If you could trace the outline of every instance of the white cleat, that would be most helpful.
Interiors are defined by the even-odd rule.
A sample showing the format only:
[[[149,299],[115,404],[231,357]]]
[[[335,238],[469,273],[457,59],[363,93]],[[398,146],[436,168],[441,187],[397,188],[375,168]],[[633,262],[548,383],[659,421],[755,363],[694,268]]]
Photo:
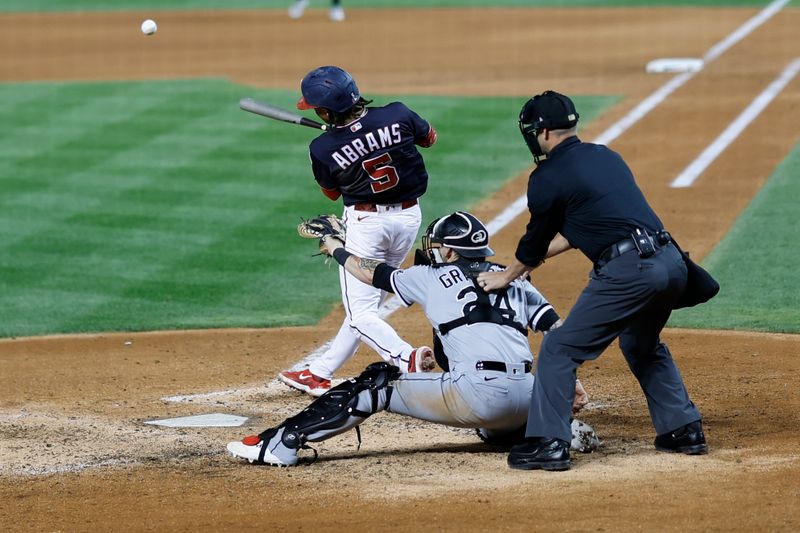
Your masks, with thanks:
[[[345,21],[345,14],[344,9],[340,6],[332,6],[329,12],[329,17],[331,21],[340,22]]]
[[[257,436],[249,436],[239,441],[229,442],[226,447],[229,453],[234,457],[247,460],[251,464],[267,464],[277,466],[294,466],[297,461],[293,462],[286,462],[271,454],[269,450],[265,450],[263,459],[259,459],[264,442],[260,440]]]
[[[289,17],[293,19],[298,19],[302,17],[306,8],[308,5],[308,0],[295,0],[289,8],[288,11]]]

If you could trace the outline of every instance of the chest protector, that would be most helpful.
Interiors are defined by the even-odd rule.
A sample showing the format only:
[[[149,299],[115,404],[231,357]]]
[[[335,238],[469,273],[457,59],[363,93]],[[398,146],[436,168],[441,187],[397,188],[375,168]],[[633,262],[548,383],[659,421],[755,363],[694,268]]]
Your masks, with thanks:
[[[491,323],[514,328],[522,334],[527,337],[528,329],[515,319],[517,313],[511,308],[506,289],[493,291],[496,302],[492,303],[488,293],[478,286],[477,277],[480,273],[491,270],[493,266],[500,266],[493,263],[484,261],[478,262],[471,262],[460,259],[448,266],[457,266],[472,282],[472,287],[466,287],[459,292],[458,298],[461,299],[472,291],[478,298],[464,306],[464,316],[440,324],[438,329],[441,335],[445,335],[454,329],[461,326],[479,323]]]

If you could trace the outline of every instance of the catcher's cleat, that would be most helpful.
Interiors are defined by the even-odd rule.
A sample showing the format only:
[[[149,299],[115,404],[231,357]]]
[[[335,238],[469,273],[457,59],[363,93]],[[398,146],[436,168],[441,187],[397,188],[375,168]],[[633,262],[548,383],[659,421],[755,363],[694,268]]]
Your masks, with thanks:
[[[296,457],[294,462],[283,460],[272,454],[268,449],[264,448],[264,442],[256,435],[246,437],[240,441],[229,442],[226,447],[229,453],[234,457],[247,460],[251,464],[266,464],[276,466],[294,466],[297,462]]]
[[[312,374],[308,369],[300,371],[284,371],[278,374],[278,379],[287,385],[315,397],[321,396],[332,388],[330,379],[321,378]]]
[[[426,346],[422,346],[412,351],[409,357],[408,372],[432,372],[436,367],[436,360],[432,349]]]
[[[699,455],[708,453],[708,449],[701,421],[699,420],[680,427],[671,432],[657,436],[654,443],[657,450],[665,452],[678,453],[683,453],[689,455]]]

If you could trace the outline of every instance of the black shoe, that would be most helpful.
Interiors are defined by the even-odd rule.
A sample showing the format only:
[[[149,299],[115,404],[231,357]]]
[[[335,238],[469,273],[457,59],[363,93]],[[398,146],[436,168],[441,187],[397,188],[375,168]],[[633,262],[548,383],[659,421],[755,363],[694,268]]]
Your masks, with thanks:
[[[530,470],[541,469],[551,471],[561,471],[570,469],[570,462],[569,443],[555,438],[528,438],[523,442],[511,448],[507,461],[510,467],[516,469]]]
[[[654,443],[657,450],[666,452],[681,453],[692,455],[706,454],[708,450],[701,421],[696,421],[678,428],[669,433],[663,434],[656,437]]]

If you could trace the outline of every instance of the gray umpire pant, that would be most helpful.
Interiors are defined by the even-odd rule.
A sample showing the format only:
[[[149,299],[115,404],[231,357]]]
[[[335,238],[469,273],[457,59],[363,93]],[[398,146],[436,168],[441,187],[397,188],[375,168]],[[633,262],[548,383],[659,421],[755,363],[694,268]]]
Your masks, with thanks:
[[[684,261],[673,245],[669,244],[658,249],[655,255],[645,259],[639,257],[635,250],[623,254],[601,266],[597,265],[591,273],[590,280],[561,327],[545,335],[537,361],[535,378],[526,431],[527,437],[554,437],[569,442],[571,438],[570,419],[575,390],[576,370],[585,361],[596,359],[616,337],[631,371],[638,380],[646,396],[651,418],[657,434],[667,433],[683,425],[701,419],[701,415],[690,400],[681,376],[666,345],[660,341],[659,336],[670,315],[673,306],[685,288],[687,271]]]

